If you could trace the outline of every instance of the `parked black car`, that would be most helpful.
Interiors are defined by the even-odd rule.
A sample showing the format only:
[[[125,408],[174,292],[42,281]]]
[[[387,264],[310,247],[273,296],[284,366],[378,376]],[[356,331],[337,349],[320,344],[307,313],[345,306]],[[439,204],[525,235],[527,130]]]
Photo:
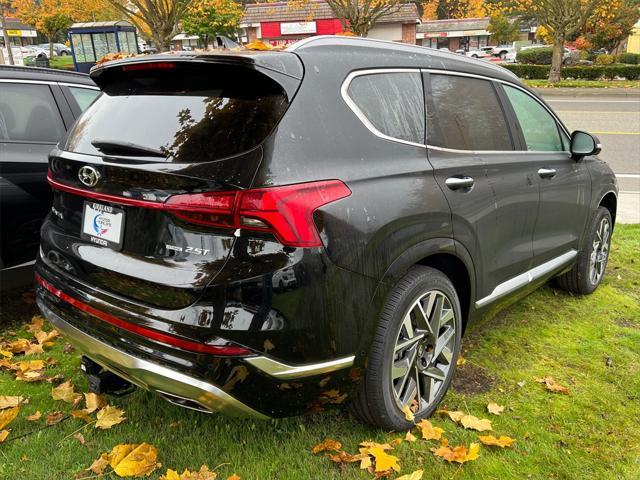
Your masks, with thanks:
[[[90,75],[105,93],[88,109],[50,159],[50,183],[56,191],[52,211],[42,229],[41,254],[37,262],[38,304],[46,317],[85,353],[84,367],[96,389],[110,391],[111,372],[187,408],[233,414],[282,417],[349,403],[361,418],[389,430],[409,428],[402,409],[409,406],[419,419],[432,413],[450,385],[466,323],[488,315],[555,276],[560,285],[575,293],[591,293],[602,280],[615,218],[617,189],[612,170],[594,156],[599,150],[598,140],[583,132],[569,133],[550,108],[506,69],[426,48],[362,39],[315,36],[283,52],[235,52],[227,55],[181,54],[122,60],[96,67]]]
[[[0,66],[0,288],[4,289],[33,282],[33,268],[40,240],[39,232],[42,221],[50,210],[52,195],[46,180],[48,153],[62,137],[83,109],[87,107],[100,92],[87,75],[37,68]]]

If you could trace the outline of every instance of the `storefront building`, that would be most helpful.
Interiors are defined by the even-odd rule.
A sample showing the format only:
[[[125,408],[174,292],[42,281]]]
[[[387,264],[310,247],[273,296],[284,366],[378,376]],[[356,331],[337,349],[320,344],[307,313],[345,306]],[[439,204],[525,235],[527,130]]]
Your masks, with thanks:
[[[489,18],[474,18],[470,19],[437,20],[429,21],[423,21],[417,28],[417,43],[423,46],[434,48],[447,48],[453,52],[461,49],[467,51],[489,45],[489,38],[491,34],[487,30],[489,22]]]
[[[10,43],[14,46],[26,46],[36,43],[37,35],[35,27],[20,22],[17,18],[5,17],[5,24]],[[3,31],[0,27],[0,45],[5,48]]]
[[[239,26],[244,29],[247,41],[261,40],[272,45],[286,45],[307,37],[318,35],[329,35],[343,32],[342,25],[327,3],[322,0],[310,0],[301,5],[293,6],[287,2],[252,4],[246,5],[245,14]],[[412,3],[398,5],[398,9],[380,18],[377,23],[369,32],[368,38],[388,40],[415,44],[416,34],[416,26],[420,20],[416,5]]]

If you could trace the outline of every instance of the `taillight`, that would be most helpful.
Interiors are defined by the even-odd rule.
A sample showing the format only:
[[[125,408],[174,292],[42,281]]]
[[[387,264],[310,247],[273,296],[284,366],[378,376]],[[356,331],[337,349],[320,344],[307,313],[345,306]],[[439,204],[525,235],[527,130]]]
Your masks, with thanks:
[[[320,207],[350,195],[352,191],[340,180],[330,180],[276,187],[272,187],[232,192],[211,192],[195,194],[183,194],[170,197],[165,204],[165,208],[181,219],[198,224],[270,232],[284,245],[296,247],[311,247],[323,245],[312,218],[313,212]]]

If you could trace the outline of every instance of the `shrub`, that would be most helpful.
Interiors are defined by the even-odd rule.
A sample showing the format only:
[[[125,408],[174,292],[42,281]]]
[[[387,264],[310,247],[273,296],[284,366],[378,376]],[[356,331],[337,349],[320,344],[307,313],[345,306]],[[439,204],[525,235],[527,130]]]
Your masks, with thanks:
[[[588,80],[609,79],[624,78],[622,79],[633,80],[640,79],[640,65],[624,65],[617,64],[613,65],[573,66],[562,68],[561,73],[563,79],[577,79]],[[546,65],[533,65],[512,64],[504,66],[522,79],[547,79],[549,74],[550,67]]]
[[[616,61],[617,63],[626,64],[633,64],[635,65],[640,64],[640,54],[634,53],[621,53],[616,56]]]
[[[615,56],[608,54],[601,54],[596,56],[595,61],[596,65],[610,65],[614,63],[615,61]]]
[[[522,64],[539,65],[551,65],[552,59],[553,47],[540,47],[538,48],[531,48],[524,50],[520,50],[517,55],[517,61]]]

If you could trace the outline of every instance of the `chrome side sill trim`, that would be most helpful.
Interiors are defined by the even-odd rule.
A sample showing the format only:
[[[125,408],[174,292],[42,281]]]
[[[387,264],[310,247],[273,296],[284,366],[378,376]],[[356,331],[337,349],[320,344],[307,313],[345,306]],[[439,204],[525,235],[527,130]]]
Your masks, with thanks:
[[[119,350],[93,337],[71,325],[46,306],[40,298],[36,301],[40,309],[49,322],[64,335],[66,339],[87,356],[103,367],[145,389],[163,394],[168,394],[195,402],[210,412],[220,412],[231,416],[250,417],[265,419],[270,418],[244,404],[214,385],[189,376],[179,372],[134,356]]]
[[[506,281],[496,286],[491,294],[475,302],[476,309],[482,307],[518,289],[527,285],[532,282],[561,267],[568,263],[577,256],[577,251],[573,249],[565,253],[536,267]]]
[[[262,371],[270,375],[279,379],[294,379],[329,373],[338,370],[352,366],[355,358],[355,354],[350,356],[344,357],[324,362],[304,365],[291,365],[285,364],[264,356],[250,357],[245,359],[245,361]]]

